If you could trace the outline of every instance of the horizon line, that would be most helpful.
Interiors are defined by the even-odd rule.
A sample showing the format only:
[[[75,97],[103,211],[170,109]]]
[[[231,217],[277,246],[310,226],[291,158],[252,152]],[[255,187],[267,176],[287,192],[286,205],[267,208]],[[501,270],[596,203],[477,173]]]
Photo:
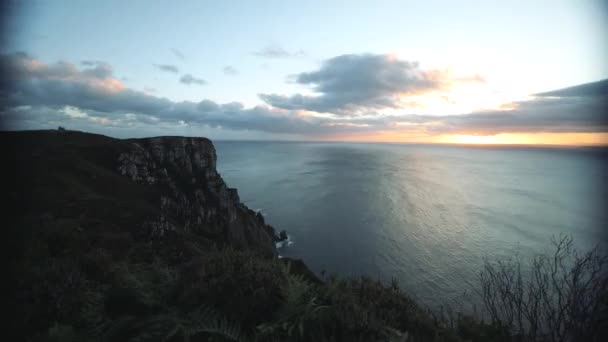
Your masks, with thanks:
[[[355,140],[333,140],[279,139],[215,139],[205,136],[183,135],[153,135],[141,137],[119,137],[110,135],[79,130],[65,129],[65,131],[106,136],[111,138],[123,140],[173,136],[178,137],[192,137],[209,139],[213,142],[226,142],[281,143],[344,143],[367,144],[381,144],[404,145],[437,146],[470,147],[497,148],[512,148],[516,147],[521,148],[571,148],[608,148],[608,143],[588,144],[571,144],[573,145],[563,144],[540,143],[538,144],[512,143],[508,144],[504,143],[461,143],[439,142],[418,142],[396,141],[377,141]],[[60,131],[53,128],[29,129],[8,129],[2,128],[0,133],[11,132],[27,132],[50,131]]]

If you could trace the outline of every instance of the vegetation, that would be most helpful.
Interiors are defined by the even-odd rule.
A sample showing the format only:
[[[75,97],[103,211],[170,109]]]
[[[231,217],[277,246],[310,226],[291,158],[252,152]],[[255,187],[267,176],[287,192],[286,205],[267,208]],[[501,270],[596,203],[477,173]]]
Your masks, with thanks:
[[[493,324],[502,327],[504,331],[518,340],[533,341],[590,341],[599,340],[603,336],[608,336],[608,280],[606,267],[608,258],[596,248],[584,253],[579,253],[573,246],[572,237],[563,235],[552,240],[554,251],[552,255],[540,254],[534,257],[529,264],[516,257],[486,262],[480,278],[481,287],[484,304]]]
[[[35,241],[36,257],[21,261],[14,307],[16,311],[11,324],[20,340],[37,341],[557,341],[597,340],[606,332],[607,296],[606,259],[596,249],[581,255],[572,248],[572,240],[566,236],[556,240],[554,255],[538,255],[526,269],[522,260],[514,258],[487,262],[481,276],[481,291],[490,319],[486,322],[474,317],[459,315],[453,320],[441,318],[422,308],[401,291],[396,281],[386,284],[367,278],[346,279],[330,278],[323,282],[298,268],[295,261],[263,257],[254,253],[226,248],[190,249],[198,251],[186,262],[173,262],[171,242],[142,242],[131,247],[126,254],[99,247],[83,251],[77,237],[56,232],[59,236],[40,235]]]
[[[456,337],[454,333],[436,325],[431,316],[401,292],[396,284],[388,285],[369,279],[332,279],[324,283],[305,272],[299,272],[293,261],[262,257],[251,252],[228,249],[202,249],[187,263],[171,263],[169,244],[148,242],[133,246],[127,256],[100,247],[83,252],[75,238],[41,236],[34,242],[39,253],[19,265],[18,286],[12,303],[17,310],[11,325],[16,336],[32,341],[195,341],[322,341],[351,340],[356,341],[387,340],[406,332],[432,340],[438,337]],[[142,250],[149,248],[158,251],[160,256],[144,260]]]
[[[115,159],[122,145],[109,138],[68,131],[61,134],[31,132],[0,135],[0,147],[21,153],[8,153],[8,165],[18,165],[9,176],[3,177],[4,245],[7,300],[2,303],[11,311],[6,320],[8,341],[363,341],[597,341],[608,334],[608,293],[606,259],[597,249],[586,253],[576,252],[569,237],[560,237],[554,242],[556,251],[550,255],[539,255],[529,263],[518,258],[488,260],[480,276],[480,295],[486,307],[485,317],[436,314],[419,306],[400,289],[395,280],[387,284],[368,278],[343,279],[331,277],[321,281],[299,260],[280,259],[244,248],[237,250],[218,237],[178,229],[156,239],[137,230],[143,219],[157,214],[160,189],[133,182],[115,172]]]

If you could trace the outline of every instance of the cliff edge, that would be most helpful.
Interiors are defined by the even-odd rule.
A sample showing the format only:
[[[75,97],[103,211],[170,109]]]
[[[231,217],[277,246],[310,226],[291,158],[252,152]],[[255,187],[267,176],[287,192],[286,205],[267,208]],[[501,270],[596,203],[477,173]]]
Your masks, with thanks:
[[[7,157],[7,165],[14,166],[15,173],[3,178],[7,214],[15,226],[29,226],[33,221],[42,231],[47,226],[68,226],[87,236],[107,237],[111,235],[117,240],[159,240],[178,235],[191,237],[204,245],[229,246],[238,250],[253,250],[267,256],[275,255],[275,233],[273,228],[265,223],[263,217],[249,209],[240,202],[237,190],[227,186],[216,169],[217,156],[213,144],[207,138],[165,137],[121,140],[99,135],[72,131],[50,131],[6,132],[0,133],[0,143]],[[87,244],[104,243],[100,240],[91,240]]]
[[[121,175],[126,176],[135,182],[158,187],[160,191],[158,214],[154,219],[145,221],[142,228],[149,237],[161,237],[172,232],[181,230],[208,238],[214,241],[221,241],[238,249],[257,250],[268,255],[273,255],[275,235],[273,227],[265,224],[262,214],[257,214],[241,203],[236,189],[227,187],[216,168],[216,152],[210,140],[203,138],[169,137],[156,137],[143,139],[134,139],[125,141],[127,148],[117,156],[117,169]]]

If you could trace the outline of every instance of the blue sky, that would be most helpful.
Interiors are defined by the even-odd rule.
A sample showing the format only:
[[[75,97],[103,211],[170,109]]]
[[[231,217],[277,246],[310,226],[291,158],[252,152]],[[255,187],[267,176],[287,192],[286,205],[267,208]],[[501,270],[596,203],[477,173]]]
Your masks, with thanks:
[[[601,1],[552,1],[196,1],[31,1],[15,7],[8,31],[10,41],[1,51],[6,55],[20,51],[48,66],[61,60],[83,68],[82,61],[101,61],[112,67],[112,75],[129,89],[176,102],[185,101],[198,102],[205,99],[218,103],[240,102],[245,109],[260,105],[278,107],[261,99],[260,94],[301,95],[313,96],[316,83],[297,82],[297,75],[320,70],[327,61],[342,55],[372,55],[418,63],[419,70],[427,71],[449,71],[451,80],[476,77],[483,80],[483,90],[478,97],[497,93],[504,103],[521,100],[527,95],[608,78],[608,7]],[[418,105],[415,114],[428,115],[465,114],[489,108],[474,108],[472,104],[437,110]],[[185,74],[205,82],[185,84],[179,81]],[[390,106],[380,115],[395,115],[401,107]],[[170,66],[179,72],[162,71],[160,65]],[[246,132],[235,132],[225,136],[236,137]],[[248,129],[247,137],[257,134]],[[209,134],[209,127],[201,127]]]

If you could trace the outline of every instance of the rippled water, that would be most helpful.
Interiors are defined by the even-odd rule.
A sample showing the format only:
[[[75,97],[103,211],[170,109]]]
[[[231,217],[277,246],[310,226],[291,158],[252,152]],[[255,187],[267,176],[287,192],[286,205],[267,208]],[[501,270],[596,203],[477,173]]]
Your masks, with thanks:
[[[241,200],[251,208],[261,210],[269,222],[279,230],[286,229],[294,243],[281,250],[281,254],[301,258],[316,271],[352,275],[364,274],[386,280],[394,277],[416,299],[430,306],[458,301],[475,286],[483,256],[509,255],[516,251],[525,256],[547,249],[551,235],[562,233],[573,234],[578,246],[584,249],[596,244],[608,246],[607,211],[603,210],[608,198],[608,155],[606,150],[587,149],[494,148],[383,144],[246,142],[216,142],[219,170],[229,186],[238,188]]]

